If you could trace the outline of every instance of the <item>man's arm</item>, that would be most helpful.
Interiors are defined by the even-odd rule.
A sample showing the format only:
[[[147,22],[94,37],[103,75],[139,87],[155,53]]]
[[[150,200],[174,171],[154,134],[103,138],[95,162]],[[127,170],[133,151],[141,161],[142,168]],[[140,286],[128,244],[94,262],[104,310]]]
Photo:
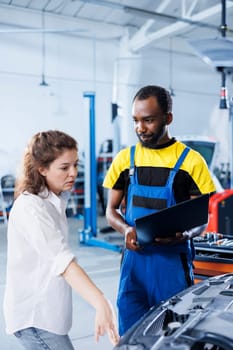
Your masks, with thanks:
[[[125,244],[127,249],[135,250],[139,250],[140,249],[137,244],[137,240],[135,227],[129,226],[125,221],[119,210],[120,205],[122,202],[124,196],[124,192],[120,190],[118,190],[110,189],[108,193],[108,201],[106,211],[106,217],[109,224],[117,231],[124,235],[125,239]]]
[[[204,224],[204,225],[199,226],[191,229],[184,232],[183,231],[183,236],[189,238],[193,238],[202,234],[205,230],[208,224]]]

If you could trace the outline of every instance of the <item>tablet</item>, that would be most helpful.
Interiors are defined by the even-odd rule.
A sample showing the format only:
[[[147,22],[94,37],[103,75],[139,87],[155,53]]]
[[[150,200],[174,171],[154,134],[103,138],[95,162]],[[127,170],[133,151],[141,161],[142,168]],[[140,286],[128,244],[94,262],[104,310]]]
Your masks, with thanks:
[[[137,240],[140,245],[147,245],[152,243],[156,237],[168,237],[175,236],[176,232],[183,232],[190,229],[208,223],[209,194],[204,194],[192,199],[184,201],[175,205],[148,215],[135,219],[135,223],[137,235]]]

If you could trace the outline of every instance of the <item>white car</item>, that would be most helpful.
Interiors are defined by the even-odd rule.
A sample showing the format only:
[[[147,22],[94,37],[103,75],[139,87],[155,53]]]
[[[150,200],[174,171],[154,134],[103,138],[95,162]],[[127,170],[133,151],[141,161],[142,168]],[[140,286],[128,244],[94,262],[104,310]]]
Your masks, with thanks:
[[[215,174],[214,171],[217,167],[217,162],[216,164],[218,153],[218,142],[208,137],[202,136],[193,136],[188,135],[190,136],[181,136],[176,138],[178,139],[184,143],[189,147],[199,152],[203,157],[205,159],[212,176],[214,182],[216,187],[216,192],[220,192],[224,191],[224,188]]]

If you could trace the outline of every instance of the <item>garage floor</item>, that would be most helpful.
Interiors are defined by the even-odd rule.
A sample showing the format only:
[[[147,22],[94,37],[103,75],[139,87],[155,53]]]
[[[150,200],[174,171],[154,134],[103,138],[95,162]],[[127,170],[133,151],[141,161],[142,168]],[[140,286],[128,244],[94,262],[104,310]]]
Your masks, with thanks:
[[[83,229],[83,220],[72,218],[68,218],[70,230],[70,246],[78,258],[80,264],[99,287],[103,290],[105,294],[112,302],[115,307],[116,301],[116,296],[118,283],[120,260],[121,256],[120,252],[112,250],[118,247],[122,247],[123,243],[122,236],[118,233],[109,231],[104,217],[100,216],[97,220],[97,226],[100,231],[97,236],[99,242],[103,245],[111,245],[108,249],[97,247],[89,246],[85,244],[79,244],[79,236],[78,231]],[[107,336],[102,337],[97,345],[95,343],[93,335],[94,315],[94,311],[78,294],[73,294],[73,326],[69,334],[76,349],[83,350],[110,350],[113,348],[111,344],[108,340]],[[21,348],[14,336],[6,335],[5,332],[4,321],[2,313],[2,304],[5,281],[6,253],[6,247],[7,243],[6,236],[6,224],[0,222],[0,306],[1,310],[0,315],[0,348],[4,350],[20,350]],[[102,234],[101,231],[108,231]]]

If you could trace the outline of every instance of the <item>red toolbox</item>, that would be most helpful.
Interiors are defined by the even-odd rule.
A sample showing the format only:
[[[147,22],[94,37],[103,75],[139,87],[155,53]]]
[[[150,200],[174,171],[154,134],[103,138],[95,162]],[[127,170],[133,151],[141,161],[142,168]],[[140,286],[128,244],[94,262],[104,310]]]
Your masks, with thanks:
[[[206,230],[208,232],[218,232],[225,235],[232,235],[233,239],[233,189],[227,189],[222,192],[214,194],[210,197],[209,206],[209,221],[208,226]]]
[[[225,273],[233,273],[233,189],[227,189],[222,192],[211,195],[209,202],[209,222],[204,236],[199,236],[194,238],[194,243],[196,255],[195,254],[194,266],[195,282],[198,282],[211,276],[219,275]]]

